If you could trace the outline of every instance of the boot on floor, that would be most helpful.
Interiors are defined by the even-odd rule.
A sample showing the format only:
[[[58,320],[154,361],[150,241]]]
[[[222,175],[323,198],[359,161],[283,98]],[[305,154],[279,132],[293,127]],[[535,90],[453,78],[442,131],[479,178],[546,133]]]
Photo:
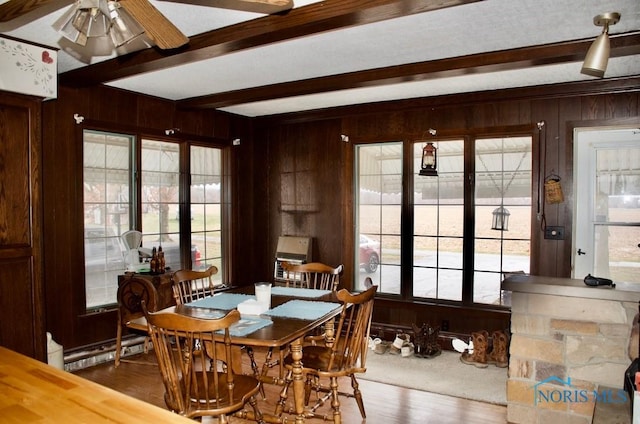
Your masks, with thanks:
[[[492,337],[493,347],[491,351],[487,356],[487,363],[492,364],[500,368],[506,368],[508,365],[508,354],[507,356],[509,337],[504,331],[498,330],[492,333]]]
[[[469,365],[473,365],[479,368],[484,368],[488,367],[487,360],[488,340],[489,336],[486,330],[476,332],[472,332],[473,351],[471,354],[467,351],[463,352],[460,357],[461,362]]]

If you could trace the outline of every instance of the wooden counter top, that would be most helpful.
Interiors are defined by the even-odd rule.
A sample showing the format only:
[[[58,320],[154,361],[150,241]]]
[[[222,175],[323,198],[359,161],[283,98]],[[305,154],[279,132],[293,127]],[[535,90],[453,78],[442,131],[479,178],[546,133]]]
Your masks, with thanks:
[[[0,346],[0,421],[6,422],[55,423],[120,423],[124,424],[147,423],[193,423],[193,421],[145,402],[136,399],[70,373],[60,370],[38,361]],[[159,372],[156,368],[148,372]]]
[[[507,291],[525,293],[554,295],[572,297],[631,302],[640,302],[640,285],[621,282],[616,284],[615,288],[604,286],[592,287],[585,284],[583,280],[575,279],[536,276],[524,274],[515,274],[505,278],[501,285],[501,289]]]

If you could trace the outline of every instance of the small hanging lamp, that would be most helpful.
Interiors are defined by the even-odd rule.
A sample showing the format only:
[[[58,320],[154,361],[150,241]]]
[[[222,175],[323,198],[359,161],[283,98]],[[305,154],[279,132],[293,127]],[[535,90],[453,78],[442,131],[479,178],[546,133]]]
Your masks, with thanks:
[[[508,224],[510,213],[507,209],[501,206],[492,211],[493,216],[492,227],[493,230],[508,231]]]
[[[437,149],[432,142],[428,142],[423,148],[421,166],[419,173],[419,175],[424,176],[438,176],[437,167]]]
[[[604,27],[601,33],[592,44],[587,53],[580,73],[588,75],[602,78],[606,70],[608,61],[610,54],[609,25],[615,25],[620,19],[621,13],[613,12],[596,15],[593,20],[594,25]]]

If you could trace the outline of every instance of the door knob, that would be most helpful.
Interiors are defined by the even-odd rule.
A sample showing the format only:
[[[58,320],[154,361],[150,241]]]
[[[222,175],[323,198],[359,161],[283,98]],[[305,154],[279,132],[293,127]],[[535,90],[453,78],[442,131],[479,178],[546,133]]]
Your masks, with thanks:
[[[587,253],[583,251],[579,248],[577,252],[578,255],[584,255]]]

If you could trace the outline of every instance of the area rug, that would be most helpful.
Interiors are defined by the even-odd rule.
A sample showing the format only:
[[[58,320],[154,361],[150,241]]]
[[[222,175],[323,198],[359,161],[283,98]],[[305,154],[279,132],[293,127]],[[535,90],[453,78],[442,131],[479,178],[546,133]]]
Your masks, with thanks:
[[[495,404],[506,405],[506,392],[507,368],[499,368],[491,365],[483,369],[460,362],[460,353],[452,351],[443,351],[441,355],[430,359],[414,357],[404,357],[388,353],[379,355],[370,350],[367,356],[367,369],[366,373],[358,375],[359,379],[373,381],[446,395]]]

